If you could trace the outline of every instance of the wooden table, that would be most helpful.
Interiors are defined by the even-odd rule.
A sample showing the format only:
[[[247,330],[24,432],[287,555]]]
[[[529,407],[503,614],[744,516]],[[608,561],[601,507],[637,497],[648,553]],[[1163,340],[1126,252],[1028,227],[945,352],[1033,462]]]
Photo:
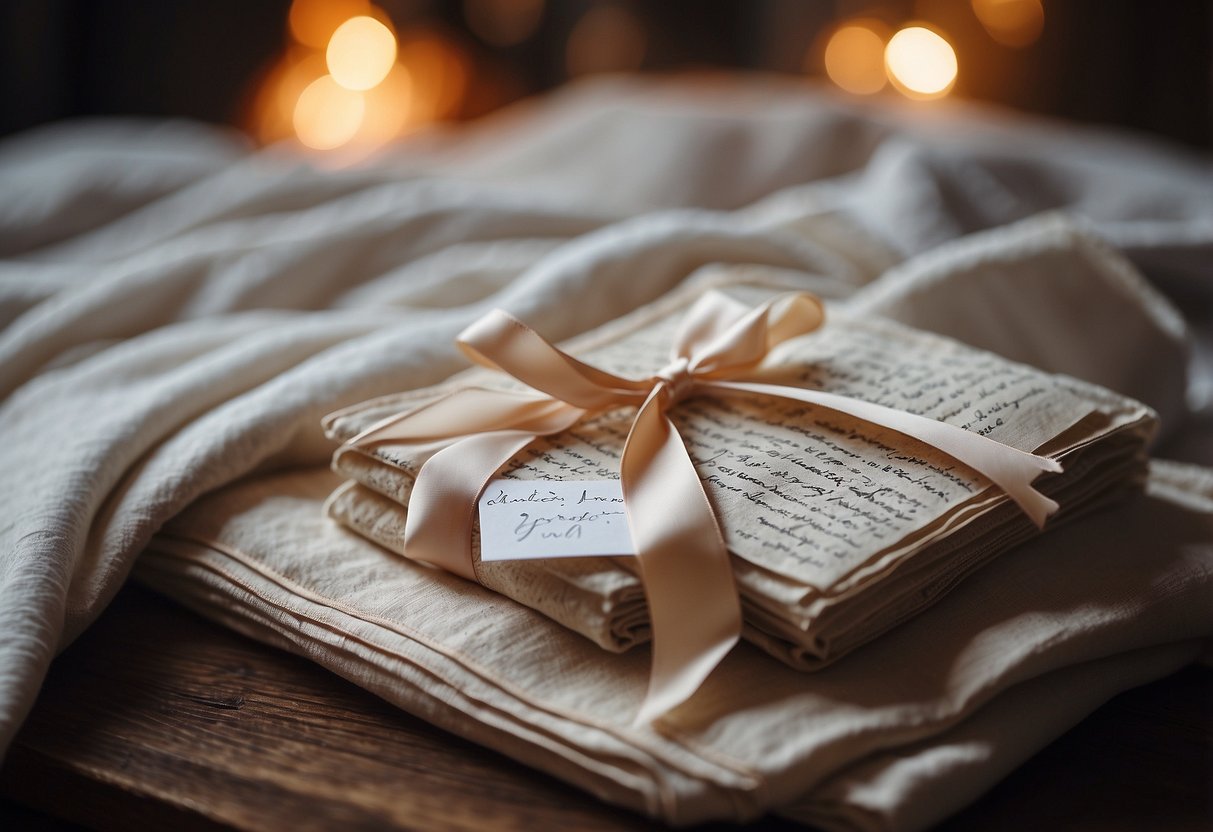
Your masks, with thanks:
[[[543,774],[431,727],[301,658],[264,646],[221,628],[144,589],[128,586],[94,627],[56,661],[36,707],[0,770],[0,829],[160,829],[657,829],[659,824],[604,804]],[[1032,760],[976,804],[945,825],[946,830],[1208,830],[1213,822],[1213,670],[1194,666],[1172,677],[1119,696]],[[762,828],[794,828],[772,817]]]

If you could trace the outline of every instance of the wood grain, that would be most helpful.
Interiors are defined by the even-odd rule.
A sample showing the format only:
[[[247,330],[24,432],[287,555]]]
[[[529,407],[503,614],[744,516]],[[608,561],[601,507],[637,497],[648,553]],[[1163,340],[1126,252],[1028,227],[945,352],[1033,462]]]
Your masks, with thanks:
[[[31,817],[58,818],[96,829],[169,828],[184,830],[247,829],[567,829],[606,830],[662,828],[659,824],[612,807],[502,756],[440,731],[304,660],[245,639],[140,588],[127,587],[96,625],[57,660],[35,709],[0,771],[0,793],[13,805],[0,807],[0,828],[26,828]],[[1213,783],[1212,670],[1196,668],[1117,698],[948,825],[948,830],[1208,828],[1213,815],[1209,787]],[[762,828],[792,828],[771,817]]]

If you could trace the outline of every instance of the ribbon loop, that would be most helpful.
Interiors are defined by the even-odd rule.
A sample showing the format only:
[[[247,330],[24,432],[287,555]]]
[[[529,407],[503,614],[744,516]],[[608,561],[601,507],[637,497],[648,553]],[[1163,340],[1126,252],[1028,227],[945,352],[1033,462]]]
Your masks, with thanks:
[[[648,692],[637,715],[640,722],[650,722],[689,698],[740,638],[741,608],[723,538],[690,456],[667,411],[692,394],[755,394],[788,398],[835,410],[924,441],[986,476],[1005,491],[1039,526],[1058,506],[1030,484],[1041,471],[1061,471],[1056,461],[1023,452],[949,424],[836,394],[736,380],[760,364],[778,344],[818,329],[825,319],[822,301],[807,292],[780,296],[752,309],[719,293],[706,293],[688,312],[673,345],[671,363],[646,379],[628,379],[593,367],[567,355],[517,319],[497,309],[466,328],[456,343],[477,364],[502,371],[545,395],[468,387],[427,405],[380,422],[346,444],[362,448],[385,441],[449,443],[422,464],[410,500],[405,538],[405,554],[475,580],[471,535],[476,502],[491,476],[534,438],[567,430],[589,413],[622,405],[640,406],[622,453],[620,471],[626,510],[648,599],[653,636],[653,659]]]
[[[732,377],[751,370],[763,361],[774,347],[790,338],[802,336],[818,329],[824,321],[824,307],[819,299],[807,293],[796,293],[778,298],[751,309],[730,300],[728,306],[717,307],[722,314],[733,317],[730,326],[719,328],[691,354],[691,364],[697,375],[706,378]],[[706,328],[700,325],[693,332],[702,333]],[[681,345],[675,349],[680,355],[686,351]],[[694,315],[698,305],[689,314]]]
[[[457,346],[475,363],[501,371],[552,397],[589,411],[598,410],[619,404],[641,404],[649,391],[644,383],[614,375],[577,360],[557,348],[525,324],[502,310],[493,310],[465,329],[457,338]]]

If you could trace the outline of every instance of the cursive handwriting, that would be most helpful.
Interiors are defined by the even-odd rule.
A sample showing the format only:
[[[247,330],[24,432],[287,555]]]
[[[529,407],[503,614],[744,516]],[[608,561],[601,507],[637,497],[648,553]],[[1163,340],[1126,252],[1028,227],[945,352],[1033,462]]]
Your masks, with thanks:
[[[602,522],[607,525],[624,517],[626,513],[622,510],[613,512],[584,512],[579,515],[570,515],[558,514],[546,516],[533,516],[527,512],[521,512],[518,517],[518,521],[514,528],[515,542],[522,542],[534,535],[545,540],[559,539],[564,540],[576,539],[582,536],[584,526]]]
[[[896,432],[829,410],[777,397],[712,395],[687,398],[670,412],[719,519],[729,550],[759,567],[825,588],[918,530],[984,494],[990,485],[982,476],[934,448]],[[960,344],[878,320],[835,320],[816,333],[787,343],[750,378],[769,383],[819,389],[938,419],[1030,451],[1085,416],[1090,407],[1050,376]],[[606,509],[623,498],[594,497],[585,492],[539,511],[527,508],[547,501],[545,480],[617,480],[620,456],[635,410],[622,407],[590,417],[561,434],[538,439],[506,465],[500,477],[531,482],[499,505],[520,511],[511,525],[517,542],[541,540],[568,541],[589,533],[591,523],[619,522],[624,512]],[[653,371],[671,341],[676,316],[586,354],[589,362],[637,377]]]

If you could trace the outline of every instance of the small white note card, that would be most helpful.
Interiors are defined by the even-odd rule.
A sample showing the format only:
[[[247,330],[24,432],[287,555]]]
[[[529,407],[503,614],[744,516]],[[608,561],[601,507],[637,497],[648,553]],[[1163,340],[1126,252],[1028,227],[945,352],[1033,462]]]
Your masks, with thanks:
[[[618,480],[576,481],[532,481],[497,479],[489,483],[479,501],[482,562],[567,557],[635,555],[625,512],[621,486]]]

